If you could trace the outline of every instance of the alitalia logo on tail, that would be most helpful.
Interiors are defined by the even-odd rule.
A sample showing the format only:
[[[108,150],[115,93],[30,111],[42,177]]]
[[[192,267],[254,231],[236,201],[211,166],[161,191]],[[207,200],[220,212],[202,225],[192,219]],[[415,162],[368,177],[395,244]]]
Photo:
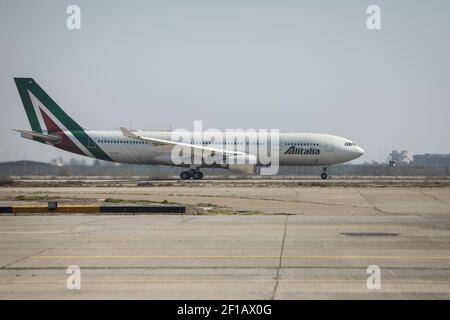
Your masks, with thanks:
[[[302,148],[304,147],[298,148],[294,146],[292,146],[283,154],[292,154],[311,155],[319,155],[320,153],[320,149],[312,148]]]
[[[31,78],[14,78],[17,88],[28,118],[32,131],[40,134],[32,138],[43,143],[42,134],[53,134],[61,137],[60,141],[52,144],[56,147],[72,152],[104,160],[112,160],[89,136],[84,129],[59,107],[59,105]]]

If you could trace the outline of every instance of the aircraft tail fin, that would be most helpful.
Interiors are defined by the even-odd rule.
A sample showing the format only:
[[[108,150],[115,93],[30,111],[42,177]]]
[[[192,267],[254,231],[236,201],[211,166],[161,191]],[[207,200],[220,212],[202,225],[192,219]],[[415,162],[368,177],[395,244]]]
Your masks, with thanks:
[[[77,123],[66,113],[62,109],[32,78],[14,78],[15,82],[29,121],[32,131],[40,133],[46,132],[71,131],[84,131],[82,127]]]

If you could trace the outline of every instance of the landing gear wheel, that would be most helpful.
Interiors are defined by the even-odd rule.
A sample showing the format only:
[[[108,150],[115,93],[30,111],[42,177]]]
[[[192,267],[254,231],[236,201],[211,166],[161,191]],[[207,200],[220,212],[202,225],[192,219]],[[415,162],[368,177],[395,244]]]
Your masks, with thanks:
[[[188,171],[183,171],[182,173],[181,171],[180,178],[183,180],[187,180],[191,178],[191,173]]]
[[[203,173],[200,171],[194,171],[192,175],[192,178],[195,180],[201,180],[203,177]]]
[[[327,173],[328,169],[327,167],[323,167],[322,170],[321,178],[322,180],[326,180],[328,177]]]

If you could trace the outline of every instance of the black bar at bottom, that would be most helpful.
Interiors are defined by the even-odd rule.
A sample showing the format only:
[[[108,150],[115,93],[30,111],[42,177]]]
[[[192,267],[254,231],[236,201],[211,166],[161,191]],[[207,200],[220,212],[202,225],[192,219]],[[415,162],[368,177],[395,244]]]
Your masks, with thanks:
[[[11,207],[0,207],[0,213],[13,213],[13,208]]]
[[[103,213],[160,213],[186,213],[186,207],[182,206],[100,206],[100,212]]]

